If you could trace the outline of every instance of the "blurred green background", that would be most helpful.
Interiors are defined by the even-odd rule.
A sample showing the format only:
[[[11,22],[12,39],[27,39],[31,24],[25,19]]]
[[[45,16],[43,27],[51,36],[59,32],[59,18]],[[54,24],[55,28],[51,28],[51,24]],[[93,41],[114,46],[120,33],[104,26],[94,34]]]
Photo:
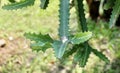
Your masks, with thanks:
[[[58,7],[59,1],[57,0],[50,0],[50,2],[49,7],[45,10],[40,9],[40,5],[39,1],[36,1],[34,6],[32,6],[25,8],[11,11],[9,10],[4,10],[0,7],[0,42],[4,42],[4,46],[0,46],[0,73],[120,73],[120,44],[120,31],[119,27],[117,27],[110,29],[108,27],[108,23],[104,21],[100,20],[97,23],[93,21],[88,17],[87,18],[87,20],[89,31],[92,31],[94,35],[93,35],[92,39],[90,39],[89,43],[95,48],[102,52],[109,58],[111,62],[110,64],[106,64],[101,60],[93,54],[91,54],[87,64],[85,68],[81,68],[77,65],[73,64],[71,58],[70,59],[65,61],[65,64],[60,62],[54,57],[54,53],[52,48],[48,49],[45,53],[43,52],[38,52],[38,53],[33,51],[29,48],[30,42],[31,41],[27,39],[22,35],[26,32],[33,32],[45,34],[48,33],[54,38],[56,39],[58,38],[57,34],[58,34],[57,30],[59,22],[58,15]],[[70,12],[71,13],[70,20],[70,28],[73,32],[77,30],[77,23],[75,10],[73,7]],[[85,3],[86,15],[87,16],[88,12],[88,8],[86,4]],[[1,0],[1,6],[6,3],[6,0]]]

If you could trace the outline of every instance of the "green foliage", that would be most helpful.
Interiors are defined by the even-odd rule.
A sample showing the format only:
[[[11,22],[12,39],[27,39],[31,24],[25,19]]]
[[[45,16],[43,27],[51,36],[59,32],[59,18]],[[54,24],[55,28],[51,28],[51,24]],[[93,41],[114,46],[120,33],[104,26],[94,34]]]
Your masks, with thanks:
[[[111,29],[115,24],[120,14],[120,0],[116,0],[115,2],[115,6],[114,4],[112,14],[111,16],[109,24]]]
[[[108,63],[109,60],[100,52],[94,49],[92,49],[88,42],[88,41],[92,36],[92,32],[88,32],[87,24],[86,21],[83,6],[83,0],[74,0],[76,9],[77,17],[79,28],[81,27],[82,28],[82,32],[74,34],[73,36],[73,34],[69,32],[69,19],[70,13],[69,15],[70,9],[70,0],[60,0],[59,18],[59,22],[60,22],[58,31],[59,33],[59,40],[54,40],[48,35],[37,34],[33,33],[34,34],[29,33],[25,33],[25,37],[29,39],[34,42],[31,44],[31,48],[36,51],[41,51],[45,52],[47,48],[53,48],[55,52],[56,57],[60,59],[65,59],[67,58],[74,53],[75,53],[74,57],[74,61],[78,63],[79,63],[80,66],[83,67],[85,66],[88,60],[89,56],[91,52],[95,53],[97,56],[103,60]],[[24,0],[26,1],[22,1],[9,4],[2,7],[4,9],[10,10],[17,9],[18,9],[32,5],[33,5],[35,0]],[[41,5],[39,6],[43,9],[46,9],[47,5],[48,7],[49,0],[41,0]],[[119,3],[114,7],[119,10],[119,7],[120,1],[115,1]],[[112,15],[112,18],[116,16]],[[116,14],[116,10],[115,12],[112,13]],[[116,7],[117,5],[118,7],[118,8]],[[113,21],[113,19],[110,20]],[[114,11],[114,9],[112,10]],[[117,13],[118,15],[118,12]]]
[[[114,2],[117,0],[107,0],[107,1],[104,6],[104,9],[107,10],[113,7],[114,6]]]
[[[97,51],[95,52],[93,50],[91,50],[90,45],[88,44],[88,42],[83,43],[82,51],[80,50],[80,51],[78,51],[78,54],[77,53],[75,57],[76,57],[76,61],[79,61],[79,64],[81,67],[84,67],[86,65],[86,63],[89,57],[89,56],[91,52],[95,53],[95,54],[99,54],[99,55],[97,55],[99,57],[99,55],[101,56],[100,59],[103,59],[104,58],[104,55],[103,54]],[[75,0],[76,12],[78,17],[77,18],[78,18],[78,23],[79,23],[79,25],[81,25],[82,30],[83,32],[88,31],[88,28],[87,28],[87,23],[86,23],[85,14],[84,14],[83,3],[82,4],[83,0]],[[108,61],[106,61],[107,63]],[[78,55],[78,54],[80,54]],[[80,53],[79,53],[80,52]],[[101,55],[102,55],[102,56]],[[108,60],[108,59],[107,60]]]
[[[116,20],[117,21],[120,14],[120,0],[101,0],[101,2],[99,8],[99,14],[104,16],[104,14],[108,16],[105,11],[105,14],[104,11],[105,10],[109,11],[107,12],[110,13],[108,12],[112,10],[110,17],[109,26],[111,28],[116,24]]]
[[[45,35],[40,34],[42,33],[37,34],[33,33],[25,33],[24,36],[29,39],[33,41],[38,42],[46,43],[47,42],[52,43],[53,41],[51,37],[47,34]]]
[[[53,45],[54,51],[55,49],[55,54],[57,58],[62,58],[62,56],[63,56],[68,44],[68,39],[69,33],[68,29],[69,30],[68,24],[69,26],[69,0],[65,0],[64,2],[64,0],[60,0],[60,6],[59,15],[60,13],[59,17],[60,19],[59,20],[60,22],[59,27],[59,31],[60,41],[54,41]]]
[[[5,5],[1,8],[9,10],[17,9],[21,9],[21,8],[33,5],[35,0],[24,0],[26,1],[16,2],[11,4]]]
[[[93,53],[101,59],[107,63],[109,63],[110,62],[106,56],[100,52],[95,49],[94,49],[90,47],[91,48]]]
[[[39,6],[43,9],[46,9],[48,7],[49,1],[50,0],[39,0],[41,1],[41,5]]]
[[[87,25],[84,12],[83,5],[83,0],[75,0],[76,14],[77,12],[77,18],[79,26],[81,26],[83,32],[88,31]]]
[[[37,51],[37,52],[41,51],[45,52],[47,50],[45,49],[51,48],[52,45],[50,43],[46,43],[36,42],[38,43],[34,43],[29,46],[31,47],[33,51]]]
[[[89,45],[87,46],[88,45],[84,45],[83,49],[84,49],[81,54],[83,56],[80,58],[79,65],[82,67],[84,67],[86,64],[88,60],[89,56],[91,52],[91,49],[89,49]]]
[[[53,39],[48,35],[46,35],[31,33],[25,33],[25,37],[31,40],[32,41],[34,41],[31,45],[32,50],[38,51],[42,51],[45,52],[47,48],[48,49],[49,48],[53,48],[55,52],[56,57],[60,59],[63,57],[64,54],[64,59],[65,58],[69,58],[67,57],[65,57],[65,55],[69,55],[71,53],[69,52],[64,52],[68,50],[66,49],[70,47],[67,45],[69,45],[71,41],[69,40],[64,42],[60,40],[61,41],[56,41],[56,39],[53,43]],[[77,37],[78,40],[80,40],[80,42],[78,42],[79,44],[84,42],[90,39],[91,36],[91,32],[83,32],[85,33],[80,33]],[[74,38],[70,40],[74,40],[73,41],[77,38],[72,37]],[[74,50],[70,50],[71,52]],[[76,48],[77,50],[77,47]]]
[[[71,40],[71,43],[74,44],[79,44],[85,41],[86,41],[92,37],[92,32],[83,32],[85,33],[79,32],[81,33],[77,33]]]
[[[105,11],[106,10],[113,9],[112,12],[109,23],[109,27],[112,28],[115,24],[120,14],[120,0],[107,0],[107,1],[104,6]]]
[[[77,52],[76,53],[74,57],[74,61],[79,62],[79,64],[82,68],[83,67],[86,65],[88,59],[91,52],[91,49],[89,49],[89,46],[84,47],[83,45],[83,47],[79,47]]]
[[[78,20],[79,26],[81,26],[83,32],[89,31],[88,30],[87,25],[84,12],[83,5],[83,0],[75,0],[75,4],[77,16]],[[80,52],[79,56],[77,53],[76,56],[78,55],[78,59],[79,57],[81,58],[77,60],[79,61],[79,65],[82,67],[84,67],[86,64],[89,57],[91,51],[90,50],[88,46],[89,46],[88,42],[83,43],[84,46],[81,48],[83,48],[82,52]],[[84,53],[83,54],[83,52],[84,52]]]
[[[67,58],[71,55],[75,53],[78,49],[78,47],[82,46],[80,45],[74,45],[73,47],[68,49],[69,50],[64,51],[67,52],[63,55],[63,59]]]
[[[54,41],[53,45],[54,51],[55,49],[55,54],[57,58],[62,58],[62,56],[63,56],[68,45],[68,41],[64,42],[64,43],[61,41]]]
[[[14,0],[9,0],[9,2],[13,3],[17,1]]]
[[[51,43],[53,43],[53,41],[51,37],[47,34],[47,35],[38,34],[32,33],[34,34],[29,33],[25,33],[25,37],[30,39],[31,40],[35,42],[31,44],[31,48],[36,51],[38,51],[42,50],[43,52],[47,51],[45,50],[52,47]]]
[[[59,21],[60,22],[59,27],[59,35],[62,41],[66,39],[67,40],[68,40],[69,32],[69,26],[68,28],[69,22],[69,0],[60,0],[60,6],[59,15],[60,13],[59,18],[60,18]]]

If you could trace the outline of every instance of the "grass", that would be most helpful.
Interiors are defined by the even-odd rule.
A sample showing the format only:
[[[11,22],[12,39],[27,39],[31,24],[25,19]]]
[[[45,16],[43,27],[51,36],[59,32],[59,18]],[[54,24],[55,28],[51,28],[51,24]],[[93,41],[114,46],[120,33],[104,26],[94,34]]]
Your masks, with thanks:
[[[52,50],[48,50],[48,52],[45,53],[39,52],[41,53],[32,52],[30,48],[29,50],[29,41],[24,38],[23,34],[26,32],[33,32],[40,33],[40,32],[44,34],[49,33],[54,33],[50,35],[52,36],[57,35],[58,21],[57,17],[58,15],[58,7],[56,2],[55,0],[50,2],[51,3],[47,9],[48,10],[44,10],[40,9],[38,0],[36,1],[34,6],[29,7],[25,8],[15,11],[9,11],[0,9],[0,39],[4,39],[7,42],[5,47],[4,48],[0,48],[0,51],[1,53],[3,49],[5,55],[3,57],[2,54],[0,54],[1,58],[0,63],[1,61],[0,72],[1,73],[28,73],[26,72],[33,73],[43,73],[48,71],[49,65],[49,64],[52,65],[51,62],[54,61],[52,62],[56,61],[54,55],[53,56]],[[52,6],[52,5],[56,5],[56,8]],[[10,38],[13,38],[11,41]]]
[[[58,16],[57,12],[58,14],[57,9],[58,9],[57,4],[57,2],[56,4],[53,0],[49,6],[50,7],[46,10],[44,10],[40,9],[39,4],[38,6],[39,2],[37,1],[34,6],[29,7],[17,10],[18,11],[13,10],[15,11],[9,11],[0,9],[0,25],[1,25],[0,29],[4,31],[5,29],[7,33],[8,32],[21,32],[19,33],[24,32],[22,33],[27,32],[36,32],[47,33],[47,32],[49,33],[54,31],[55,30],[57,29],[55,28],[56,29],[52,28],[51,30],[52,25],[54,25],[54,27],[57,27],[58,21],[57,16]],[[55,8],[52,6],[50,5],[56,5],[56,8]]]
[[[58,34],[57,30],[59,22],[58,21],[58,1],[54,0],[51,0],[51,1],[47,10],[44,10],[40,9],[38,0],[36,1],[34,6],[29,7],[25,8],[15,11],[9,11],[0,9],[0,39],[2,39],[6,40],[6,46],[2,48],[0,48],[0,73],[54,73],[52,72],[57,73],[62,71],[66,71],[66,72],[70,70],[73,72],[71,73],[101,73],[104,69],[105,63],[95,56],[96,55],[91,54],[90,58],[85,68],[81,68],[77,65],[75,68],[74,66],[70,60],[66,61],[65,67],[61,65],[57,59],[55,58],[53,53],[54,53],[52,49],[48,49],[45,53],[41,52],[35,53],[37,52],[32,52],[30,48],[29,49],[29,45],[30,43],[28,39],[27,41],[23,35],[26,32],[33,32],[40,33],[40,32],[44,34],[49,33],[53,38],[57,38],[57,34]],[[111,30],[107,28],[108,23],[104,22],[105,21],[100,21],[97,23],[89,19],[87,19],[89,30],[93,32],[94,34],[93,38],[91,39],[89,43],[95,48],[96,48],[101,51],[108,56],[111,60],[111,61],[117,57],[120,57],[119,50],[120,46],[119,45],[120,41],[119,36],[119,30],[116,28]],[[69,27],[75,31],[77,30],[76,27],[77,25],[75,17],[75,12],[74,7],[71,11],[72,15],[70,17],[70,25],[73,25]],[[110,69],[109,72],[111,73],[115,73],[115,69]],[[12,41],[11,39],[12,37]]]

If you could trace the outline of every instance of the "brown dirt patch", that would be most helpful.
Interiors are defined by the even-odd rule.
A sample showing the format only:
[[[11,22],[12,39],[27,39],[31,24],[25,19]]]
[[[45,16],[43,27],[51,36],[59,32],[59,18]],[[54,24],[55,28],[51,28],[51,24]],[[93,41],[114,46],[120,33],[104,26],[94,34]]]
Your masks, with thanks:
[[[22,37],[19,37],[15,38],[11,37],[7,39],[0,38],[1,39],[5,40],[5,45],[2,47],[0,47],[0,65],[5,64],[8,59],[12,56],[24,53],[25,52],[31,51],[29,48],[29,43],[27,39],[26,41],[26,39]]]

